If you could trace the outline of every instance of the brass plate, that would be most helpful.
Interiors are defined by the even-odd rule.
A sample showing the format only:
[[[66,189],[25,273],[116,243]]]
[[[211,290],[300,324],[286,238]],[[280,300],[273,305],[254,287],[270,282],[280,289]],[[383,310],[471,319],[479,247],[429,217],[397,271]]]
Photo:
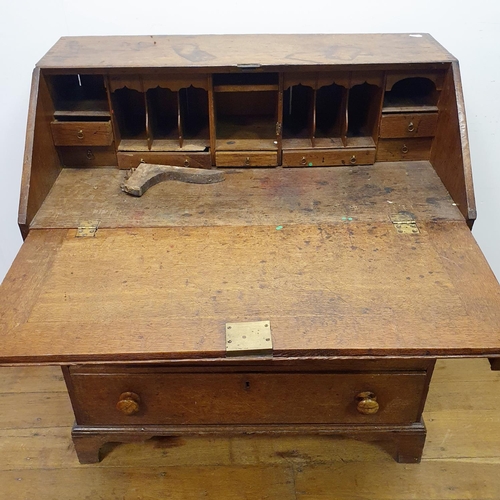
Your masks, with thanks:
[[[263,355],[272,354],[273,348],[270,323],[269,321],[260,321],[256,322],[226,323],[226,356]]]

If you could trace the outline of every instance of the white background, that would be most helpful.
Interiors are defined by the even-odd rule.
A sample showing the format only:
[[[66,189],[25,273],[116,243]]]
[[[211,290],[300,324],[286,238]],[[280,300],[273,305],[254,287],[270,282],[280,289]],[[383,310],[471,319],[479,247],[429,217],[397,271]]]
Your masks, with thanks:
[[[359,0],[349,2],[260,0],[242,1],[214,0],[173,1],[39,0],[3,1],[0,11],[0,281],[4,277],[22,242],[16,221],[31,73],[35,64],[60,36],[77,35],[150,34],[292,33],[382,33],[387,32],[430,33],[460,61],[468,122],[478,216],[473,232],[496,275],[500,277],[500,118],[500,2],[483,0],[457,2],[452,0],[419,0],[415,2]]]

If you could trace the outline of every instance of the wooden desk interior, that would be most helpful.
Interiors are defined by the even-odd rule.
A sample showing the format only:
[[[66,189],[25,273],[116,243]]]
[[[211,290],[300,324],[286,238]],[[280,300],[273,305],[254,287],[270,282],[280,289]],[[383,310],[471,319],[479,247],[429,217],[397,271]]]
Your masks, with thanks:
[[[372,166],[294,169],[226,169],[225,182],[209,185],[170,182],[159,184],[141,198],[128,197],[119,189],[127,173],[113,168],[85,169],[63,169],[32,223],[32,228],[75,228],[84,220],[98,220],[100,228],[152,227],[241,226],[312,224],[333,224],[351,222],[390,222],[390,216],[402,211],[411,212],[418,221],[463,221],[463,217],[429,162],[425,161],[378,163]]]

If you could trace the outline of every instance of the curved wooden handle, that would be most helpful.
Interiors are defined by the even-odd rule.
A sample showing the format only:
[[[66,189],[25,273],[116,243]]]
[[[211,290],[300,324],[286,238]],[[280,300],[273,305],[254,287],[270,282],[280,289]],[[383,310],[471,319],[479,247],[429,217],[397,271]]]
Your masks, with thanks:
[[[362,392],[357,395],[357,411],[365,415],[369,415],[377,413],[379,409],[379,403],[376,401],[377,397],[373,392],[368,391]]]
[[[120,395],[119,400],[116,405],[116,408],[123,413],[127,415],[131,415],[138,412],[140,409],[140,397],[136,393],[130,392],[125,392]]]
[[[143,195],[149,188],[163,181],[173,180],[190,183],[205,184],[210,184],[220,182],[224,180],[224,172],[219,170],[215,170],[152,164],[142,163],[135,169],[132,169],[131,174],[121,187],[123,191],[131,195],[139,197]]]

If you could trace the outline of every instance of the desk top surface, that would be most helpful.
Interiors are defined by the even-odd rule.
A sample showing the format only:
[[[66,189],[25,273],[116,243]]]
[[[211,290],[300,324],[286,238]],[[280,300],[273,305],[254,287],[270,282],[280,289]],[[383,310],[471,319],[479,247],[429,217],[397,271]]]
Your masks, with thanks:
[[[364,223],[293,225],[277,230],[275,226],[243,226],[101,229],[94,238],[75,238],[75,229],[32,230],[4,282],[0,318],[3,335],[0,362],[142,361],[168,359],[219,358],[225,357],[225,323],[270,320],[275,357],[344,356],[430,356],[500,354],[500,289],[464,222],[421,222],[419,235],[399,234],[390,223]]]
[[[119,192],[119,179],[113,170],[63,171],[3,284],[0,308],[0,329],[3,333],[0,362],[99,362],[210,358],[225,357],[225,323],[270,320],[276,357],[345,356],[458,356],[500,354],[500,288],[474,239],[431,166],[425,161],[354,168],[234,171],[222,184],[202,187],[171,182],[157,185],[138,200]],[[420,233],[399,234],[389,216],[402,211],[414,214]],[[103,223],[94,238],[75,238],[77,221],[100,216]]]
[[[279,34],[264,34],[260,35],[225,35],[115,36],[62,37],[36,65],[47,69],[70,68],[208,68],[256,67],[311,66],[380,65],[397,64],[444,63],[454,61],[454,57],[428,34],[307,34],[301,35]]]

